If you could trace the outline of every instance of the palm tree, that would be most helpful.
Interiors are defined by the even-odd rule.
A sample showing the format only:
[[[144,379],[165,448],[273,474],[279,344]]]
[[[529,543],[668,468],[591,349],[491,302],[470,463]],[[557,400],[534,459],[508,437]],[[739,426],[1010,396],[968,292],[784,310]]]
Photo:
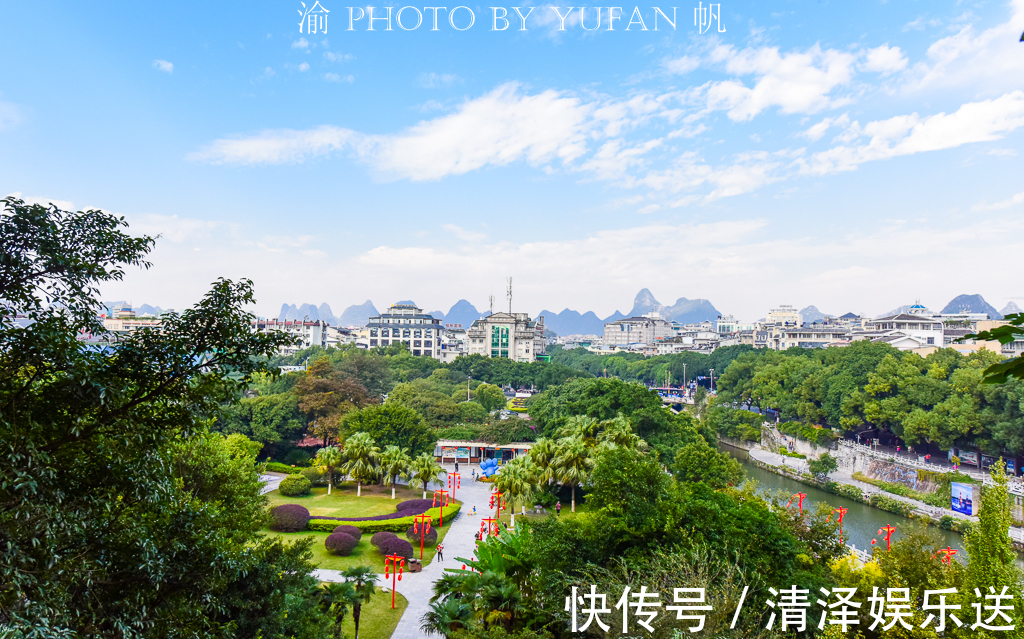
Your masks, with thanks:
[[[342,450],[334,446],[319,449],[314,460],[314,466],[321,472],[326,472],[328,480],[328,494],[330,496],[333,482],[334,470],[342,464],[343,460]]]
[[[441,601],[432,601],[428,610],[421,618],[421,630],[426,634],[435,634],[447,636],[454,631],[469,627],[472,617],[472,607],[466,600],[453,597],[448,597]]]
[[[567,419],[562,427],[556,432],[556,437],[561,438],[570,437],[578,435],[584,439],[585,443],[590,446],[596,445],[596,440],[602,424],[595,418],[582,415],[575,415]]]
[[[428,452],[423,452],[411,462],[411,468],[413,475],[418,482],[422,482],[423,490],[423,497],[425,500],[428,484],[439,481],[440,476],[448,473],[437,462],[435,456]]]
[[[334,629],[336,637],[342,637],[342,626],[344,617],[350,608],[361,602],[356,593],[355,589],[351,583],[324,583],[319,592],[321,606],[336,620]]]
[[[523,514],[525,514],[525,502],[532,497],[538,487],[540,470],[531,460],[528,456],[518,457],[503,465],[494,482],[495,490],[503,493],[508,496],[509,502],[512,506],[511,519],[511,525],[514,529],[514,507],[517,501],[522,504]]]
[[[395,499],[395,486],[399,477],[406,479],[411,477],[410,473],[412,464],[412,459],[409,454],[404,451],[396,445],[388,445],[382,454],[380,460],[381,465],[380,469],[383,476],[385,485],[391,485],[392,489],[391,499]]]
[[[370,435],[364,432],[360,432],[351,436],[346,440],[344,450],[345,460],[342,470],[357,482],[357,497],[361,495],[361,484],[373,481],[377,478],[377,466],[380,450]]]
[[[597,440],[602,444],[608,444],[622,448],[646,451],[647,443],[635,433],[628,419],[620,413],[615,419],[601,423],[604,428]]]
[[[354,639],[358,639],[361,608],[362,604],[368,603],[374,592],[378,578],[371,567],[365,566],[356,566],[341,572],[345,582],[351,586],[355,594],[352,604],[354,627]]]
[[[529,457],[540,470],[540,474],[539,479],[549,485],[554,479],[554,474],[552,463],[557,447],[556,442],[550,438],[541,438],[535,442],[529,452]]]
[[[558,447],[553,463],[557,480],[563,485],[568,484],[572,487],[571,511],[575,513],[575,494],[576,486],[584,483],[594,465],[594,461],[591,457],[591,448],[580,433],[579,434],[559,440]]]

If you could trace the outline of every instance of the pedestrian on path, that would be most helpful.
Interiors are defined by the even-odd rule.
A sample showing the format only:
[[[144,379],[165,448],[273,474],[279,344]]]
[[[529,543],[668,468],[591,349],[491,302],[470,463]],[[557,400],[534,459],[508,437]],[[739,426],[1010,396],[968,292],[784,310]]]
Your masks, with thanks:
[[[437,556],[439,561],[443,561],[443,548],[444,548],[443,544],[438,544],[437,549],[436,547],[437,552]]]
[[[560,516],[561,505],[559,500],[559,502],[556,502],[555,508],[556,510],[556,516]]]

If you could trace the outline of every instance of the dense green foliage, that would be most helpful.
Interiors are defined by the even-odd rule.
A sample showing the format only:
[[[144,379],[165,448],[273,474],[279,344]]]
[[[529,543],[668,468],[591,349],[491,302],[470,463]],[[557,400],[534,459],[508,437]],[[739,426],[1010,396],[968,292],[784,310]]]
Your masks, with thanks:
[[[782,352],[765,350],[743,353],[725,371],[719,380],[719,399],[722,404],[737,403],[779,411],[783,420],[801,420],[805,426],[782,426],[803,429],[792,434],[822,444],[833,436],[828,427],[849,431],[876,426],[912,446],[931,441],[943,450],[956,446],[980,448],[985,454],[1024,453],[1024,381],[1012,378],[1004,384],[981,384],[985,370],[1001,357],[986,350],[964,356],[951,349],[941,349],[923,358],[913,353],[898,351],[887,345],[858,341],[847,347],[809,350],[793,349]],[[813,424],[825,426],[816,433],[805,427]]]
[[[262,358],[291,340],[285,335],[254,335],[245,307],[254,302],[251,282],[218,280],[196,307],[166,318],[160,330],[139,330],[126,335],[108,336],[97,316],[98,285],[120,279],[127,266],[143,266],[153,238],[131,238],[121,230],[125,221],[100,211],[71,212],[7,199],[0,220],[0,498],[0,621],[13,636],[178,637],[316,637],[320,612],[312,591],[308,546],[283,547],[258,535],[267,520],[255,459],[259,444],[207,433],[207,424],[256,372],[267,370]],[[30,321],[16,324],[9,319],[21,315]]]
[[[301,474],[291,474],[282,480],[279,485],[279,490],[282,495],[289,496],[300,496],[309,494],[312,487],[312,482],[307,478]]]
[[[638,353],[625,353],[605,354],[593,353],[581,348],[564,350],[557,346],[548,348],[552,363],[583,371],[595,376],[616,378],[626,381],[633,381],[654,386],[664,386],[667,376],[672,386],[678,386],[684,381],[684,370],[687,381],[709,376],[713,368],[717,377],[740,355],[753,350],[751,346],[733,346],[717,349],[709,355],[695,352],[646,357]]]

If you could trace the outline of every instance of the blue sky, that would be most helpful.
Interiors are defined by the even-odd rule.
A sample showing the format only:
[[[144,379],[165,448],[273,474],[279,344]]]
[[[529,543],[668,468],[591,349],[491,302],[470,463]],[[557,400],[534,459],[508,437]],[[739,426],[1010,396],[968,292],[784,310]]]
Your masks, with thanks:
[[[636,5],[648,29],[626,25],[634,6],[608,31],[605,7],[599,31],[582,31],[577,7],[566,18],[564,32],[551,5],[535,5],[522,32],[510,4],[511,28],[494,32],[489,5],[472,5],[474,27],[457,32],[442,11],[434,32],[429,12],[418,30],[348,27],[348,5],[326,0],[327,33],[299,33],[299,2],[166,4],[87,3],[3,4],[0,16],[7,29],[0,70],[0,192],[124,214],[135,232],[161,233],[151,268],[105,290],[105,297],[179,308],[194,302],[216,276],[251,277],[257,283],[258,312],[274,316],[282,303],[328,302],[336,311],[369,298],[379,306],[408,297],[433,310],[466,298],[480,307],[513,275],[517,310],[626,310],[637,290],[646,286],[665,304],[679,297],[708,298],[722,311],[753,320],[775,304],[815,305],[827,312],[879,313],[916,299],[937,308],[959,293],[981,293],[996,307],[1024,296],[1019,267],[1024,232],[1024,1],[836,2],[774,0],[720,3],[721,24],[698,34],[691,5],[678,5],[676,29],[653,25],[654,5],[672,16],[671,4]],[[584,25],[593,27],[597,8],[590,7]],[[458,10],[455,25],[464,26],[468,11]],[[405,11],[404,25],[415,24],[415,11]]]

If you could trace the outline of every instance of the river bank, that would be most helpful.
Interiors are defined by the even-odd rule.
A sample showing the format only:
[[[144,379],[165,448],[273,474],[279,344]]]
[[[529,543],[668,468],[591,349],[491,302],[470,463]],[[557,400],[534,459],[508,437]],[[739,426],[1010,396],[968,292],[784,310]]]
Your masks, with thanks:
[[[838,499],[859,505],[861,517],[872,522],[861,537],[871,534],[876,522],[878,528],[887,524],[893,515],[910,520],[914,520],[937,527],[941,535],[951,541],[950,545],[962,547],[962,539],[959,533],[977,519],[947,509],[937,508],[916,500],[885,492],[870,484],[856,480],[850,474],[840,471],[833,473],[827,482],[819,482],[808,471],[807,461],[788,457],[762,449],[756,445],[748,444],[740,448],[727,441],[720,441],[721,448],[743,462],[750,475],[760,475],[752,478],[761,481],[767,479],[763,473],[783,478],[806,487],[800,492],[817,491],[819,501],[834,502]],[[1018,552],[1024,551],[1024,530],[1011,527],[1010,534],[1011,540]],[[851,539],[855,544],[870,543],[870,538]],[[791,484],[776,487],[791,491],[795,487]]]

